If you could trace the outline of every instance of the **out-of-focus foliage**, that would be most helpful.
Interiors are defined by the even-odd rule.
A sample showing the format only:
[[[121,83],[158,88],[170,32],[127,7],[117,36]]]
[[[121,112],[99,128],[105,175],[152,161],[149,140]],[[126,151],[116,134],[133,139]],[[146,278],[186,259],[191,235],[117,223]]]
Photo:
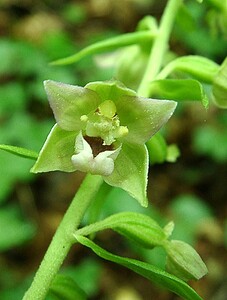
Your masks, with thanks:
[[[225,163],[227,160],[227,117],[226,113],[222,113],[217,121],[217,124],[207,124],[203,126],[196,128],[193,134],[193,146],[196,152],[200,155],[209,157],[215,161],[219,163]]]
[[[96,259],[90,258],[80,262],[77,267],[71,266],[63,268],[61,272],[53,283],[50,291],[46,298],[48,300],[58,300],[56,299],[72,300],[76,299],[81,300],[87,299],[90,297],[94,297],[98,292],[99,285],[98,283],[100,279],[102,269],[100,264]],[[18,280],[17,276],[10,268],[6,266],[2,266],[0,277],[0,282],[2,287],[0,293],[0,298],[3,300],[22,299],[24,292],[28,287],[32,278],[30,276],[23,281],[15,287],[15,285]],[[67,292],[72,288],[74,291]],[[87,280],[91,278],[94,280]]]
[[[199,230],[200,225],[206,220],[212,218],[212,212],[209,206],[207,205],[200,199],[194,195],[181,195],[176,198],[171,200],[172,202],[169,207],[173,220],[176,220],[176,224],[175,229],[173,232],[172,238],[178,239],[182,240],[191,244],[195,244],[196,240],[196,236]]]
[[[57,276],[53,282],[50,290],[47,297],[47,300],[61,300],[63,299],[68,300],[72,300],[76,299],[80,300],[84,300],[96,295],[98,292],[99,287],[98,282],[100,278],[101,272],[101,266],[97,260],[89,258],[83,261],[75,267],[71,266],[63,269],[61,273]],[[88,280],[88,278],[93,278],[93,280]]]
[[[72,82],[74,78],[72,72],[65,69],[56,71],[48,67],[48,56],[40,50],[31,44],[21,41],[16,41],[9,39],[2,39],[0,42],[0,52],[3,62],[0,68],[0,80],[3,82],[0,88],[1,101],[0,102],[0,130],[1,144],[9,144],[29,148],[35,150],[39,150],[41,144],[53,122],[42,113],[47,110],[47,106],[45,102],[45,96],[42,83],[45,78],[53,77]],[[1,183],[0,195],[0,199],[4,198],[14,182],[20,179],[32,178],[29,174],[29,170],[32,164],[31,162],[15,158],[12,162],[11,156],[5,153],[1,153],[0,160],[2,161],[2,165],[0,177]]]
[[[0,236],[0,252],[5,251],[23,243],[33,237],[35,232],[35,226],[30,222],[24,222],[23,218],[20,214],[18,207],[8,206],[4,207],[6,208],[0,210],[0,229],[1,227]]]
[[[175,36],[184,44],[186,49],[191,52],[192,51],[196,54],[203,55],[210,58],[215,59],[224,57],[226,54],[227,41],[226,38],[227,34],[226,29],[226,15],[227,9],[226,0],[221,1],[212,0],[208,1],[205,1],[200,5],[194,1],[185,1],[185,5],[181,9],[176,20],[175,32]]]

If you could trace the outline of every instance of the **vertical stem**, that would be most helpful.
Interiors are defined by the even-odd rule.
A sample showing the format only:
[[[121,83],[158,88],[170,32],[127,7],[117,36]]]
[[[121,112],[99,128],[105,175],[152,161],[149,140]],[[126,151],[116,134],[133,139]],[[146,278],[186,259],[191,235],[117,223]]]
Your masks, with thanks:
[[[40,300],[44,299],[48,291],[52,281],[57,273],[69,251],[71,246],[75,241],[73,234],[79,225],[83,216],[96,193],[97,193],[103,181],[102,177],[97,175],[92,175],[88,174],[85,178],[75,196],[73,199],[71,204],[65,214],[55,234],[40,266],[30,287],[24,296],[23,300]]]
[[[169,0],[166,7],[160,22],[159,30],[151,51],[150,56],[146,70],[137,92],[139,96],[148,97],[149,95],[149,82],[155,79],[156,76],[160,70],[163,61],[163,57],[165,53],[168,48],[168,44],[169,38],[174,22],[177,12],[183,0]]]

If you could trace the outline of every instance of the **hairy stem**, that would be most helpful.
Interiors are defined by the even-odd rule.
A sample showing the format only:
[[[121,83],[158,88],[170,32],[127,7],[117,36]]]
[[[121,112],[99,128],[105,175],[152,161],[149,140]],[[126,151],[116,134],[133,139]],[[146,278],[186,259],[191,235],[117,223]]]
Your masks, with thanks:
[[[160,70],[163,62],[163,58],[165,53],[168,48],[168,44],[170,35],[174,22],[177,12],[183,0],[169,0],[166,7],[160,22],[159,30],[154,42],[153,46],[151,50],[150,56],[147,67],[142,80],[138,89],[138,95],[145,97],[149,97],[149,83],[154,80],[156,76]]]
[[[64,216],[52,240],[41,264],[30,287],[24,296],[23,300],[40,300],[45,299],[47,293],[53,280],[62,264],[69,251],[71,246],[75,241],[73,234],[78,227],[85,212],[95,195],[98,191],[103,181],[102,177],[97,175],[87,175],[81,185]]]

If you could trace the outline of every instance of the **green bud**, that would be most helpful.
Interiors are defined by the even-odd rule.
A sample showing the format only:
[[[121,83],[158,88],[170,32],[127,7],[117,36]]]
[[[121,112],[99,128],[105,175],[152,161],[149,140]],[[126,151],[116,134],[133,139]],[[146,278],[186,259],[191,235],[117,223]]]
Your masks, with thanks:
[[[205,275],[208,271],[206,266],[197,252],[188,244],[184,242],[176,240],[166,242],[165,248],[167,252],[167,256],[166,267],[169,272],[186,281],[192,279],[199,279]]]

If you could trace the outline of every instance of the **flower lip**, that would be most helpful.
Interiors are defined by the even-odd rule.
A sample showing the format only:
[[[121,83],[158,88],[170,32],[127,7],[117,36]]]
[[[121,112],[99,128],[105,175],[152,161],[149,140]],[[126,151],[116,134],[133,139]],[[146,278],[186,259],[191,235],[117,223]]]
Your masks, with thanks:
[[[91,146],[84,138],[81,131],[76,138],[75,145],[75,154],[71,156],[71,160],[75,168],[83,172],[89,172],[92,174],[107,176],[111,175],[114,169],[114,161],[117,157],[120,151],[121,146],[116,149],[110,150],[105,148],[111,148],[108,146],[102,145],[102,140],[95,138],[95,140],[91,137],[92,141],[93,149]],[[98,139],[98,147],[94,148],[94,144],[95,146]],[[104,151],[102,151],[104,146]]]

